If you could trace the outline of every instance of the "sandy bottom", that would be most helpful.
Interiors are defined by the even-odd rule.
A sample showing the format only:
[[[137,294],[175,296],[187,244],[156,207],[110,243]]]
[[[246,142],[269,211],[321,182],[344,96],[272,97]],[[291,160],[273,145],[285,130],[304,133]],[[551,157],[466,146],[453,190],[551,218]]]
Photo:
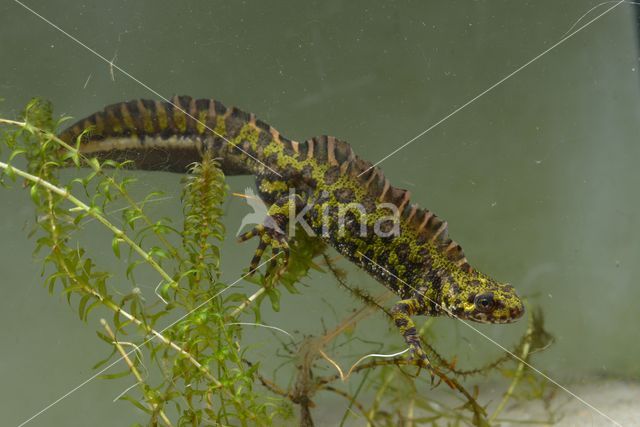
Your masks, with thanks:
[[[544,402],[538,399],[530,400],[512,399],[491,426],[499,427],[527,427],[531,426],[568,427],[613,427],[617,426],[632,427],[640,427],[640,382],[609,378],[605,379],[596,377],[576,383],[567,382],[562,384],[573,393],[581,398],[583,402],[559,388],[547,389],[544,394],[550,397]],[[487,414],[492,415],[500,402],[506,389],[504,383],[496,383],[494,387],[486,383],[482,387],[480,403],[487,404]],[[340,408],[333,411],[313,411],[315,425],[319,427],[337,426],[345,411],[344,402],[338,400]],[[442,385],[429,391],[434,399],[451,408],[459,407],[461,403],[460,397]],[[367,425],[362,417],[355,415],[344,425],[358,427]],[[447,421],[439,421],[435,426],[445,426]],[[420,416],[420,410],[416,410],[415,416]]]
[[[590,405],[598,409],[591,408],[576,398],[559,389],[553,399],[549,403],[549,408],[556,416],[557,421],[553,426],[614,426],[618,424],[624,426],[640,426],[640,383],[621,380],[596,379],[592,381],[575,384],[565,384],[566,387]],[[514,422],[503,422],[500,426],[546,425],[534,422],[547,419],[549,413],[544,407],[543,403],[538,401],[527,403],[520,403],[507,407],[500,418],[514,420]],[[606,414],[606,416],[599,414],[597,410]],[[500,401],[500,396],[496,396],[496,401]]]

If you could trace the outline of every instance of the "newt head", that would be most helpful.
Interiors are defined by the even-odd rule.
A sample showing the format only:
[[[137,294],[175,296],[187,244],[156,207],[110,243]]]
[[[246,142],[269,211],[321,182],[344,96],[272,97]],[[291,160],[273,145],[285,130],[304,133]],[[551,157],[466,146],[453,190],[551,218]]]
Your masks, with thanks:
[[[483,323],[510,323],[519,319],[525,311],[523,303],[513,287],[509,284],[498,282],[476,271],[471,277],[459,277],[452,283],[447,281],[443,285],[441,293],[441,304],[445,312],[451,316]]]

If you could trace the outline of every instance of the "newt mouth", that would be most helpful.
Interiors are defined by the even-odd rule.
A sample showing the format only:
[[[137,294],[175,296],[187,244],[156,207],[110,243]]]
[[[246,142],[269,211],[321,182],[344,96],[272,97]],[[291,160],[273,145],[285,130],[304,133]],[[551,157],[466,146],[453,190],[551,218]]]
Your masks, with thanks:
[[[469,319],[474,321],[480,323],[503,324],[512,323],[518,320],[523,316],[525,311],[524,306],[521,302],[520,305],[517,307],[510,309],[508,313],[499,315],[491,313],[476,311],[472,313],[468,316]]]

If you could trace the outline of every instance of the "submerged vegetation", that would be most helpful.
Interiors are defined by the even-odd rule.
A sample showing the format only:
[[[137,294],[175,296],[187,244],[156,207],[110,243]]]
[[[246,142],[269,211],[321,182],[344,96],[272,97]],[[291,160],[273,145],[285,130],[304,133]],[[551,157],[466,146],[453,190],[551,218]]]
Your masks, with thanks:
[[[328,391],[348,402],[340,423],[377,426],[418,425],[493,425],[501,422],[501,413],[510,401],[521,399],[547,399],[554,391],[525,366],[532,354],[549,346],[552,338],[544,331],[542,314],[530,309],[529,327],[512,352],[480,368],[462,369],[424,342],[434,367],[431,373],[418,367],[401,352],[390,356],[368,355],[346,370],[331,355],[358,323],[372,316],[390,317],[384,303],[389,294],[374,295],[350,285],[321,242],[308,237],[304,232],[297,233],[286,270],[264,268],[228,284],[220,278],[225,260],[219,248],[226,235],[221,206],[227,196],[225,178],[213,159],[206,157],[192,167],[182,194],[183,218],[155,218],[148,207],[160,194],[153,190],[140,200],[131,194],[136,181],[122,163],[87,158],[55,136],[58,126],[49,103],[36,99],[26,106],[22,120],[0,119],[0,182],[4,187],[23,181],[31,196],[37,219],[30,234],[43,265],[44,284],[51,293],[63,293],[82,321],[99,320],[98,336],[112,352],[94,366],[103,378],[131,377],[135,385],[118,396],[148,414],[148,425],[313,425],[313,415],[328,410],[317,396]],[[248,354],[242,332],[247,325],[262,326],[261,311],[267,303],[278,311],[282,289],[294,293],[312,268],[333,276],[358,307],[332,329],[321,329],[301,339],[289,335],[274,352],[288,374],[276,377]],[[468,377],[495,373],[509,377],[501,401],[489,412],[480,387],[469,391],[463,383]],[[92,256],[84,232],[90,223],[98,223],[109,236],[103,243],[124,266],[122,271],[113,271],[101,257]],[[159,282],[154,293],[144,294],[137,276],[155,274]],[[438,394],[428,392],[435,387],[447,387],[460,402],[454,406],[438,400]],[[255,293],[247,294],[233,288],[241,279],[256,283]],[[429,333],[432,323],[428,318],[419,330],[422,337]],[[549,412],[549,419],[539,421],[551,423],[555,415]],[[75,174],[60,172],[75,167]]]

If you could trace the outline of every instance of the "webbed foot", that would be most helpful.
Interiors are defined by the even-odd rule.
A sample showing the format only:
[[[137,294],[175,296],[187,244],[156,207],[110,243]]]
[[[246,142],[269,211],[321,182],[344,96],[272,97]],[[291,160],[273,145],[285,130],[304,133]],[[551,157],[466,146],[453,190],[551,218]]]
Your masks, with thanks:
[[[241,235],[238,239],[241,243],[255,237],[259,237],[259,241],[258,246],[250,263],[249,270],[249,274],[255,273],[267,248],[271,248],[272,255],[267,268],[269,272],[274,271],[277,267],[278,263],[282,258],[282,269],[287,267],[289,256],[289,246],[287,236],[281,230],[274,218],[268,217],[264,224],[258,225],[248,232]]]

